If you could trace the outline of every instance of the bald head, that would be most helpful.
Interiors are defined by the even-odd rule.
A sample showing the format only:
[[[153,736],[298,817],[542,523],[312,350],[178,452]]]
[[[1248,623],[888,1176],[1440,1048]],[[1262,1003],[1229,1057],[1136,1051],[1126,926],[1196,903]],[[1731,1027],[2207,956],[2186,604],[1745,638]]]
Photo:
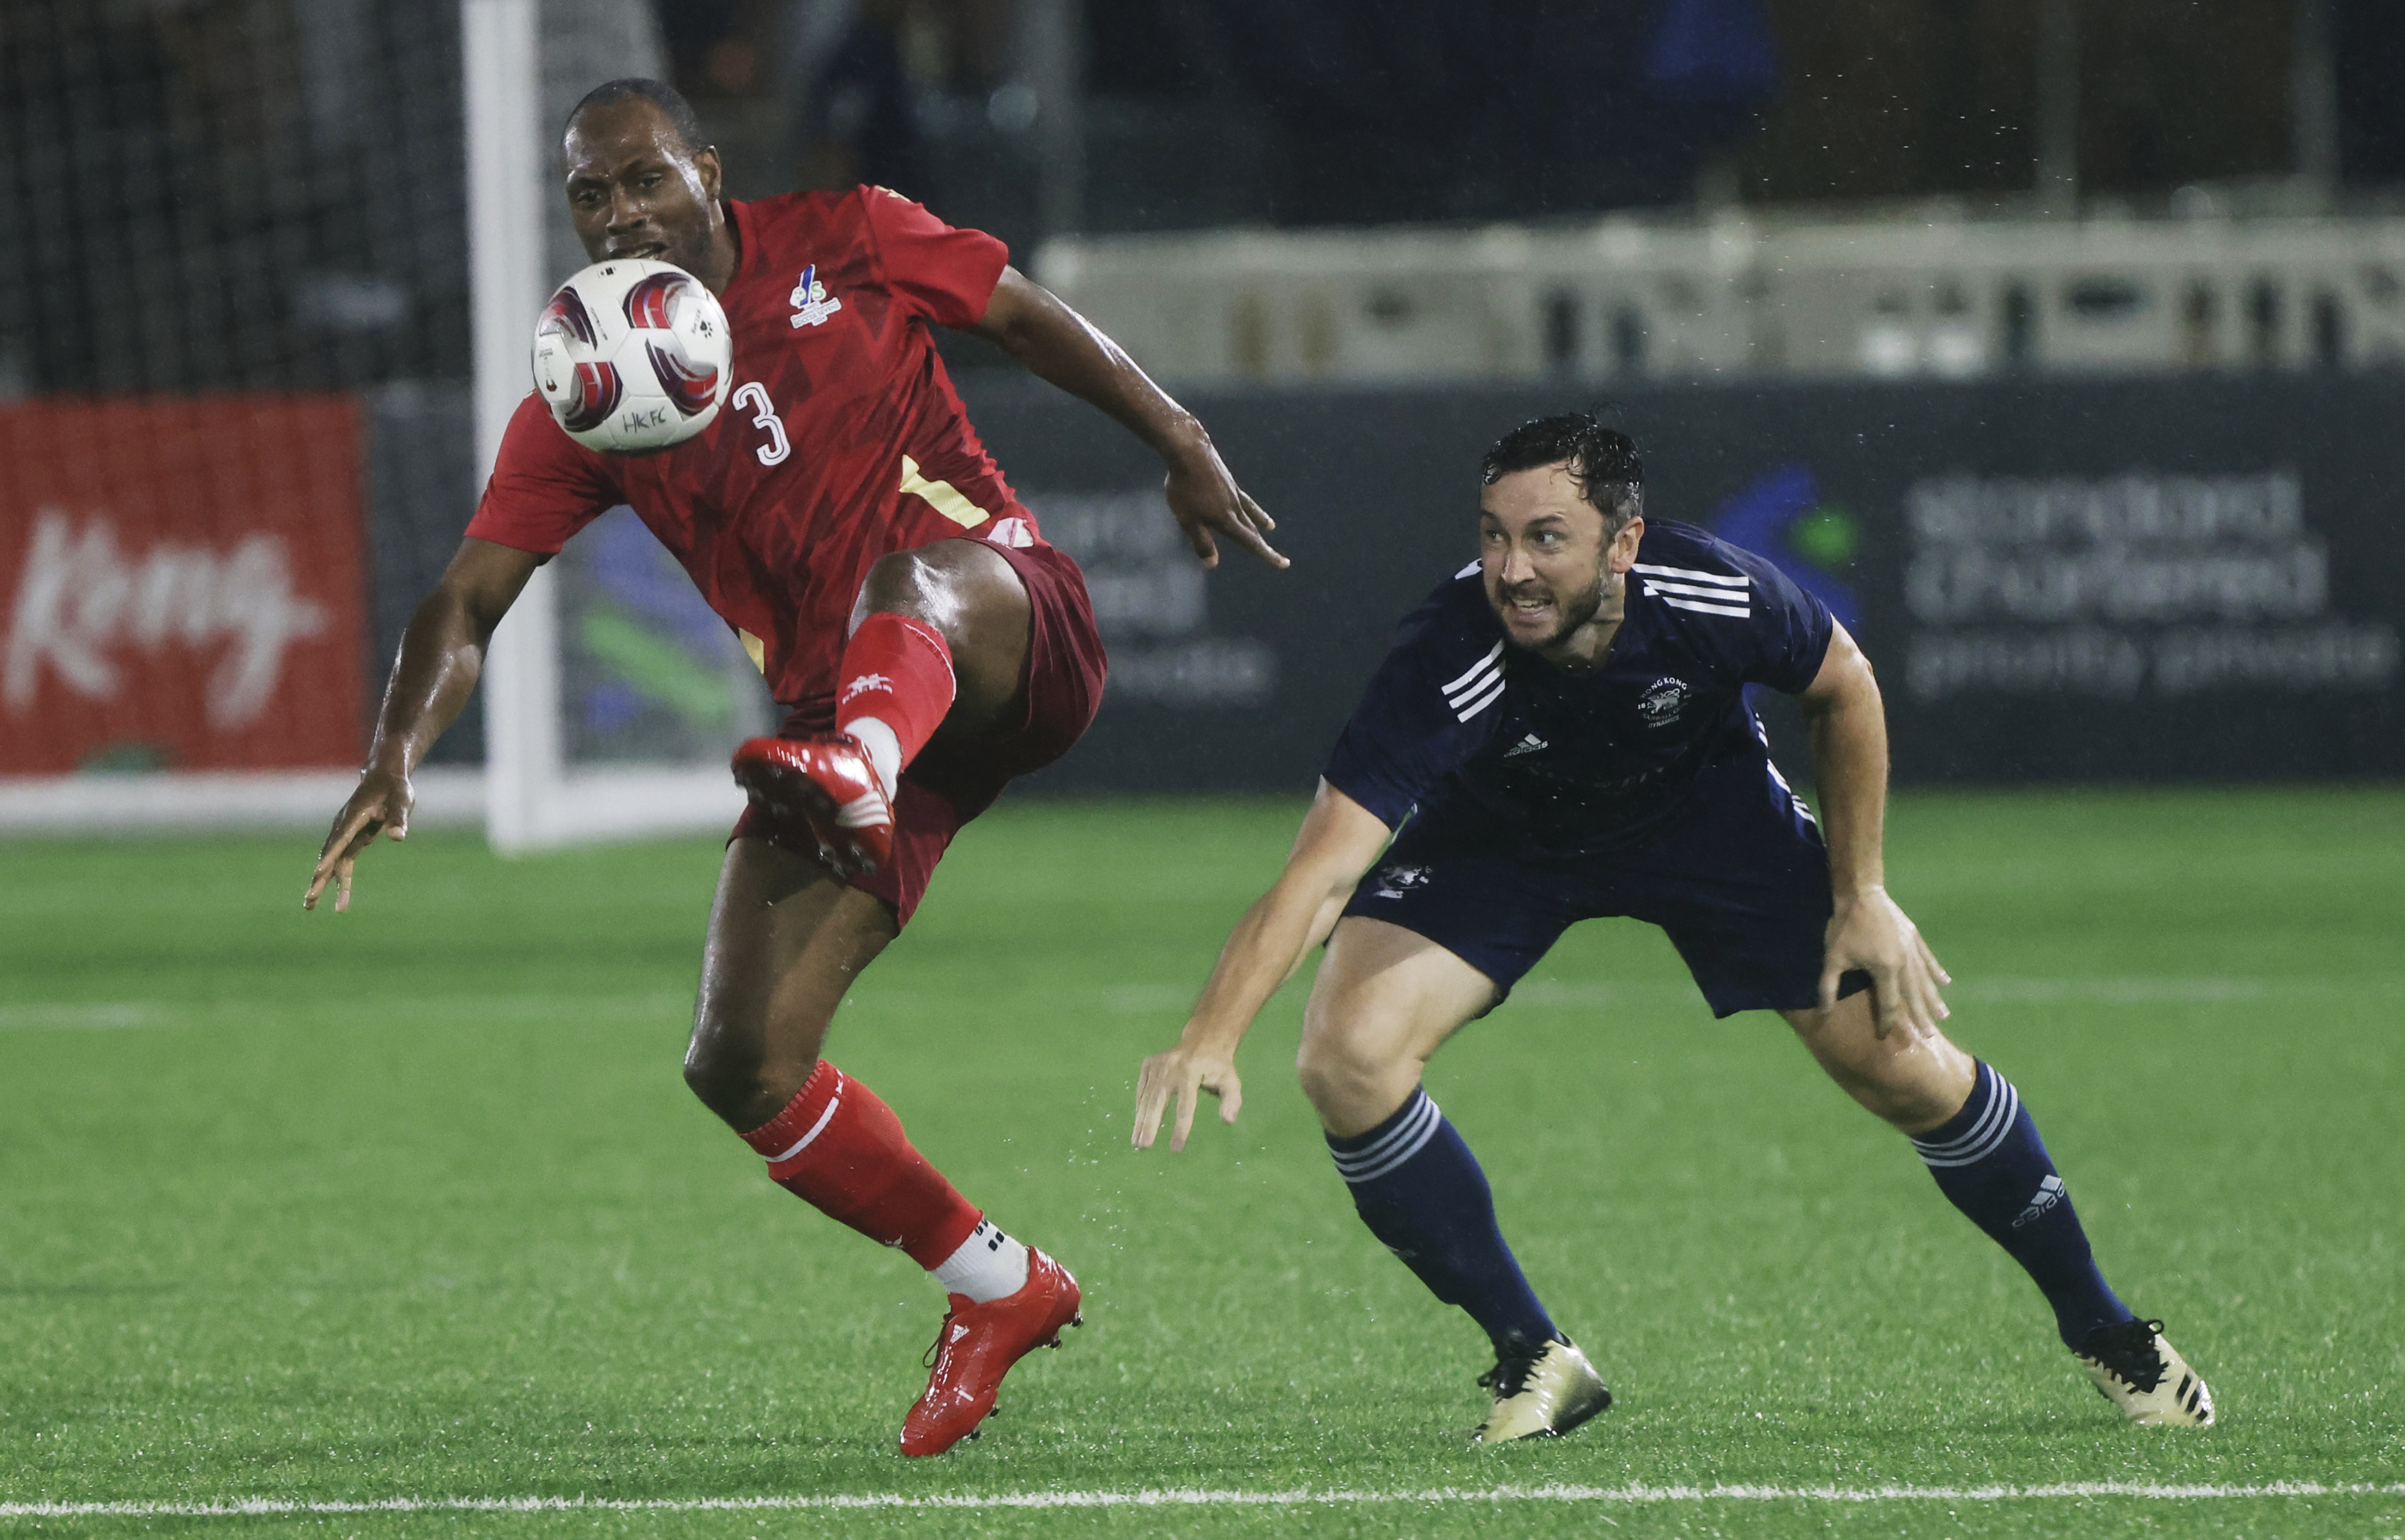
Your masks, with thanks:
[[[590,111],[633,102],[644,103],[655,109],[666,121],[676,144],[689,157],[712,148],[690,102],[670,85],[649,78],[622,78],[602,83],[585,93],[570,112],[565,128],[565,136],[574,138],[581,120]]]

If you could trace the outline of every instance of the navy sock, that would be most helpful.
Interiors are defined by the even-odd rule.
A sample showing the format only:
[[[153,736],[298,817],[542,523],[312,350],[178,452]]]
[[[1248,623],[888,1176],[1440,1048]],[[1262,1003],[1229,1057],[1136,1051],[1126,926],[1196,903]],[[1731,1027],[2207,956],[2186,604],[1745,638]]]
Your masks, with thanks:
[[[1944,1194],[2025,1268],[2055,1311],[2059,1335],[2075,1351],[2095,1328],[2134,1319],[2101,1276],[2067,1192],[2016,1089],[1990,1067],[1979,1062],[1975,1085],[1963,1108],[1949,1121],[1912,1140]]]
[[[1559,1334],[1529,1286],[1498,1230],[1488,1183],[1470,1151],[1424,1090],[1416,1089],[1402,1108],[1374,1129],[1350,1137],[1328,1137],[1328,1144],[1365,1224],[1443,1302],[1462,1307],[1488,1333],[1499,1357],[1524,1356]]]

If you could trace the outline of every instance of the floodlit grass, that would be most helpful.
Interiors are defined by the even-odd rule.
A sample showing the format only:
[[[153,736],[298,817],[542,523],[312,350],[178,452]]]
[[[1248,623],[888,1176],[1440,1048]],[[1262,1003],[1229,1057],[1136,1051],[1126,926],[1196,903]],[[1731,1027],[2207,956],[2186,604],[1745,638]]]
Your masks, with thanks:
[[[1512,1001],[1438,1058],[1430,1087],[1481,1154],[1529,1275],[1614,1385],[1616,1407],[1560,1444],[1471,1453],[1482,1338],[1426,1293],[1356,1222],[1289,1070],[1303,986],[1275,1000],[1246,1048],[1247,1110],[1177,1157],[1126,1149],[1134,1067],[1172,1038],[1229,925],[1276,869],[1300,808],[1282,804],[1017,804],[978,822],[947,862],[922,916],[843,1008],[829,1054],[893,1104],[923,1150],[1006,1226],[1057,1252],[1086,1285],[1088,1327],[1016,1373],[985,1438],[936,1462],[903,1462],[892,1447],[942,1303],[921,1274],[778,1192],[677,1079],[717,843],[705,840],[499,862],[470,839],[424,836],[373,853],[348,915],[300,912],[311,840],[0,844],[0,1504],[584,1496],[612,1499],[1523,1487],[2381,1483],[2405,1482],[2405,1166],[2395,1141],[2405,979],[2405,793],[2344,789],[1913,797],[1892,814],[1891,883],[1957,977],[1955,1035],[2018,1081],[2071,1183],[2110,1278],[2208,1374],[2225,1420],[2203,1434],[2124,1428],[2056,1344],[2036,1292],[1941,1198],[1904,1142],[1850,1107],[1767,1015],[1713,1024],[1661,938],[1626,922],[1577,929]],[[0,1527],[62,1533],[876,1534],[1596,1533],[2405,1533],[2405,1495],[1323,1505],[1252,1507],[177,1517],[0,1517]]]

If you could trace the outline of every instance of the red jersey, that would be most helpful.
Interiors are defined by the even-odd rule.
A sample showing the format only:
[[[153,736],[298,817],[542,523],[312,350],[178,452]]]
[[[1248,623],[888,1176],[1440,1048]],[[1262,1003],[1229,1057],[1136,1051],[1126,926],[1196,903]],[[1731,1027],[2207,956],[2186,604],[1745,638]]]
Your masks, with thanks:
[[[468,535],[531,552],[553,555],[585,523],[620,502],[630,505],[687,571],[712,609],[742,636],[778,700],[789,706],[833,694],[849,614],[871,565],[880,557],[1016,517],[1034,527],[978,440],[934,346],[927,322],[966,328],[981,318],[1007,261],[1004,244],[984,233],[951,228],[900,194],[866,186],[844,193],[801,192],[726,205],[739,247],[737,271],[720,300],[733,332],[733,389],[708,430],[668,451],[636,458],[595,453],[571,441],[532,393],[511,420]]]

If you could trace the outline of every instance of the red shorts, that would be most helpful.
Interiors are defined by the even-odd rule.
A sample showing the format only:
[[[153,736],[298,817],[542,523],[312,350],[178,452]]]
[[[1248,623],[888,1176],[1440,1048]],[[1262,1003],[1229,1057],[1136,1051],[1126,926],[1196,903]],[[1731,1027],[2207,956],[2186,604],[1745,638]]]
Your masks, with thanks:
[[[974,740],[933,740],[905,770],[896,798],[893,857],[878,874],[849,878],[852,885],[886,901],[905,925],[918,907],[938,861],[958,829],[991,806],[1009,781],[1061,758],[1090,726],[1102,699],[1107,663],[1088,591],[1078,568],[1067,554],[1042,543],[1017,548],[996,541],[985,543],[1011,563],[1028,592],[1033,615],[1020,718]],[[759,838],[816,860],[819,845],[805,824],[782,822],[756,803],[747,808],[729,838]],[[803,739],[833,730],[834,702],[826,699],[792,707],[779,729],[782,737]]]

